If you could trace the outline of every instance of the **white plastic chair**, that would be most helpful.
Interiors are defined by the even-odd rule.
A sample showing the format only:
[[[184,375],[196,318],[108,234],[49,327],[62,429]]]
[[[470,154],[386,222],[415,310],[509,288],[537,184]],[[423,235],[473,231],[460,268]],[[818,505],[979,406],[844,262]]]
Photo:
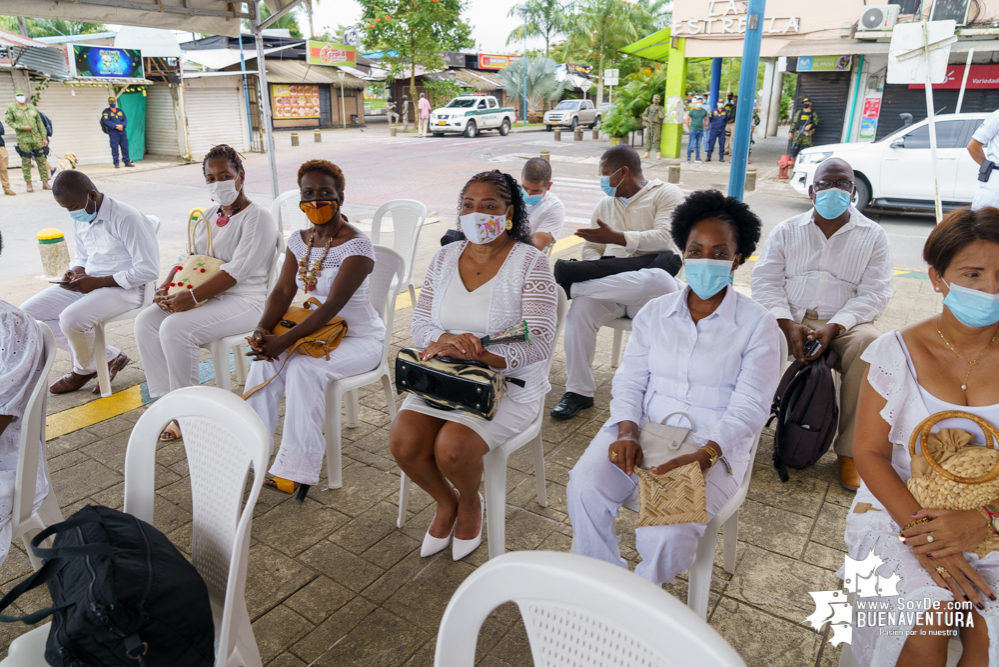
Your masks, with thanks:
[[[406,262],[404,284],[408,290],[411,298],[411,303],[414,307],[417,300],[413,276],[415,257],[421,230],[427,216],[427,208],[422,202],[409,199],[395,199],[382,204],[374,213],[370,237],[373,244],[379,244],[382,221],[386,214],[390,214],[393,222],[393,249],[405,258]]]
[[[505,553],[505,517],[507,462],[510,455],[528,443],[532,445],[538,502],[543,507],[547,506],[546,482],[544,452],[541,428],[547,409],[542,401],[537,418],[521,433],[483,456],[485,512],[489,557],[494,558]],[[411,480],[402,472],[400,484],[400,496],[397,526],[401,529],[405,524]],[[564,324],[568,301],[563,290],[558,288],[557,322],[554,341],[558,341]],[[546,372],[550,373],[554,352],[554,342],[552,352],[547,362]]]
[[[110,373],[106,356],[106,343],[105,326],[110,323],[125,320],[133,319],[146,308],[152,304],[157,281],[155,279],[145,284],[142,304],[136,308],[106,320],[98,322],[95,326],[95,340],[94,344],[95,362],[101,397],[106,398],[112,395],[110,380]],[[157,235],[160,228],[160,219],[156,216],[150,215],[148,216],[153,222]]]
[[[12,540],[21,537],[33,568],[38,571],[43,562],[35,556],[30,546],[31,539],[47,526],[61,522],[63,518],[54,490],[50,484],[48,493],[37,511],[33,510],[41,446],[45,439],[45,428],[48,378],[57,350],[53,333],[45,323],[38,322],[43,332],[44,344],[40,373],[25,409],[20,431],[19,450],[14,493],[12,520]]]
[[[359,426],[357,389],[381,381],[391,421],[395,418],[396,409],[394,388],[389,371],[389,350],[391,345],[396,299],[404,282],[406,264],[404,257],[392,249],[376,245],[374,249],[375,257],[375,266],[369,277],[369,298],[374,309],[382,317],[386,330],[381,361],[376,369],[332,382],[327,386],[326,399],[326,421],[324,431],[327,447],[328,488],[342,488],[341,434],[341,404],[346,403],[347,426],[353,428]]]
[[[220,338],[199,346],[208,351],[212,358],[216,382],[216,386],[227,391],[231,391],[231,374],[229,360],[231,350],[235,361],[235,371],[239,385],[245,385],[248,371],[248,365],[244,351],[246,340],[253,332],[249,331]],[[279,232],[276,239],[275,255],[268,274],[266,291],[268,295],[273,291],[283,266],[285,243],[283,235]]]
[[[291,232],[296,229],[307,228],[309,223],[305,215],[298,206],[301,196],[299,188],[281,193],[271,204],[271,213],[283,238],[285,237],[285,229]]]
[[[613,320],[603,326],[614,329],[612,348],[612,353],[611,368],[618,368],[620,364],[622,354],[624,331],[632,331],[632,319],[625,317]]]
[[[437,636],[434,667],[473,667],[479,630],[490,613],[500,605],[512,601],[519,607],[529,639],[534,666],[540,667],[606,667],[614,665],[633,667],[665,667],[669,665],[696,665],[700,667],[745,667],[745,663],[723,637],[661,588],[624,569],[599,560],[575,555],[540,551],[504,554],[480,567],[465,580],[452,597],[444,613]]]
[[[150,406],[133,428],[126,451],[124,511],[152,524],[155,495],[155,457],[159,434],[173,418],[181,423],[191,479],[193,511],[192,561],[208,587],[216,631],[216,667],[261,667],[262,663],[252,629],[244,597],[252,515],[262,484],[269,457],[269,438],[261,421],[254,411],[237,396],[216,388],[197,386],[175,390]],[[0,663],[3,667],[45,667],[44,650],[50,624],[45,624],[11,642],[7,659]],[[254,472],[244,505],[243,496],[251,466]]]

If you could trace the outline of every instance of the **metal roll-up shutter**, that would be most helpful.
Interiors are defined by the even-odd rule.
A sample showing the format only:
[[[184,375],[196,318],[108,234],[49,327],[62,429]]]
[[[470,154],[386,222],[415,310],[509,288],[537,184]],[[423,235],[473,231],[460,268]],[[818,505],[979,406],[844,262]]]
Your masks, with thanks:
[[[53,126],[53,135],[50,140],[51,156],[57,160],[67,153],[72,151],[77,157],[79,165],[112,163],[109,138],[100,127],[101,114],[108,105],[109,94],[106,87],[94,87],[90,85],[71,87],[53,80],[46,89],[41,92],[38,108],[50,118]]]
[[[0,71],[0,122],[3,122],[3,116],[5,115],[6,109],[10,104],[14,102],[14,92],[15,86],[12,73],[8,71]],[[5,126],[5,133],[4,137],[9,145],[13,145],[12,129]]]
[[[803,72],[798,75],[795,109],[801,109],[801,99],[808,97],[819,119],[819,124],[813,136],[813,146],[837,143],[841,143],[849,95],[850,72]]]
[[[890,85],[884,87],[881,107],[879,115],[876,137],[879,140],[903,126],[904,122],[900,116],[903,112],[911,114],[915,123],[927,117],[925,92],[923,88],[911,88],[907,85]],[[999,88],[995,89],[967,89],[962,104],[961,113],[991,112],[999,108]],[[935,112],[943,114],[955,114],[959,90],[934,88],[933,93]]]
[[[157,83],[147,87],[146,133],[146,149],[148,153],[169,156],[177,156],[181,154],[178,127],[176,105],[170,84]]]
[[[186,110],[192,158],[199,160],[212,147],[219,144],[227,144],[239,151],[247,151],[249,138],[245,126],[245,120],[242,111],[243,99],[240,85],[211,87],[196,84],[199,80],[185,81]]]

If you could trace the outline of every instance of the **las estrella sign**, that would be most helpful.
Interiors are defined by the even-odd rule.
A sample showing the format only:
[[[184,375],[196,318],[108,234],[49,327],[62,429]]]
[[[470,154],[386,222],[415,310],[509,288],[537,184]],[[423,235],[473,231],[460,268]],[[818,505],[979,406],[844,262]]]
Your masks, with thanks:
[[[352,67],[356,66],[356,48],[348,45],[309,40],[307,62],[312,65],[336,66],[340,65]]]
[[[706,4],[705,15],[680,16],[675,11],[671,31],[672,36],[738,35],[745,34],[748,17],[746,0],[709,0]],[[764,36],[794,34],[801,33],[801,16],[765,16],[762,27]]]

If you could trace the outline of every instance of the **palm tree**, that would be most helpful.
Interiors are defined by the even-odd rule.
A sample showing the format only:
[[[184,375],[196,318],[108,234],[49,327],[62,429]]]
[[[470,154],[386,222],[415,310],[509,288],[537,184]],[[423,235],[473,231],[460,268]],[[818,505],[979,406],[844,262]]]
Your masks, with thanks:
[[[565,17],[565,8],[560,0],[527,0],[524,4],[511,7],[507,16],[512,17],[522,18],[522,8],[527,8],[527,37],[542,37],[545,42],[545,57],[549,57],[550,43],[553,38],[565,31],[566,24]],[[523,42],[524,38],[525,27],[522,23],[508,35],[507,44]]]
[[[526,85],[528,104],[528,109],[532,106],[537,109],[545,102],[552,102],[558,100],[565,91],[572,90],[573,84],[568,80],[558,81],[555,74],[556,65],[555,61],[549,58],[521,58],[498,72],[504,84],[504,90],[509,98],[523,101],[525,79],[524,68],[527,68]],[[523,115],[527,118],[527,109],[523,109]]]
[[[655,20],[648,10],[645,2],[630,2],[623,0],[580,0],[578,11],[568,17],[569,49],[588,53],[598,74],[597,89],[598,105],[603,102],[603,74],[606,64],[615,60],[618,49],[638,39],[650,31]]]

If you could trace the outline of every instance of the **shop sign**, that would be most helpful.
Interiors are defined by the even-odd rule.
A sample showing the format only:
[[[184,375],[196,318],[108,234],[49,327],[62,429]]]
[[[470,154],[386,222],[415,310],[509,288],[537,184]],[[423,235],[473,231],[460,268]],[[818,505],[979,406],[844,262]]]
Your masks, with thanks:
[[[319,87],[315,85],[299,84],[275,84],[271,85],[274,104],[274,116],[275,120],[292,119],[311,119],[320,117]]]
[[[999,65],[972,65],[968,77],[966,89],[994,89],[999,88]],[[933,89],[960,89],[962,80],[964,75],[965,65],[948,65],[946,72],[946,77],[943,83],[933,85]],[[909,88],[914,89],[923,89],[924,85],[910,83]]]
[[[478,69],[499,70],[503,69],[521,57],[519,56],[500,55],[478,54]]]
[[[143,62],[140,50],[118,48],[107,46],[92,46],[71,44],[67,53],[71,74],[77,78],[144,78]]]
[[[876,130],[880,111],[881,101],[881,97],[865,97],[858,136],[858,139],[874,139],[876,135]]]
[[[802,72],[831,71],[850,71],[852,66],[852,56],[801,56],[797,58],[796,72]]]
[[[746,2],[734,0],[709,0],[706,16],[687,19],[674,19],[671,28],[671,36],[690,36],[736,34],[745,34],[748,17]],[[762,28],[764,36],[771,34],[796,34],[800,32],[801,17],[775,17],[764,17]]]
[[[340,65],[352,67],[356,66],[356,51],[355,47],[343,44],[322,42],[309,40],[307,62],[312,65],[318,65],[331,66]]]

